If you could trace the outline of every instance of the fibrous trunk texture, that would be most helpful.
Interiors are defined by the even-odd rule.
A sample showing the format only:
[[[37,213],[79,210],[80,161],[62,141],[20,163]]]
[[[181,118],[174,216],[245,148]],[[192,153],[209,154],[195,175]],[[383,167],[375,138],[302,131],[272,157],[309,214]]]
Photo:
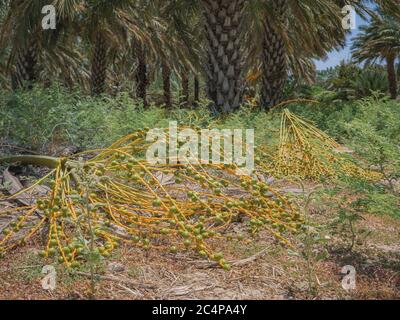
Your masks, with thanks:
[[[189,70],[186,69],[182,71],[181,78],[181,82],[182,80],[181,87],[182,85],[181,92],[181,105],[187,107],[189,104]]]
[[[93,95],[99,95],[105,91],[106,76],[107,64],[107,49],[106,40],[102,33],[98,32],[96,36],[94,46],[92,58],[91,75],[91,91]]]
[[[35,37],[29,40],[25,46],[18,50],[16,57],[16,62],[15,71],[12,75],[12,86],[14,90],[21,88],[31,88],[33,82],[37,79],[38,74],[37,68],[38,56],[39,48],[37,39]]]
[[[213,103],[213,108],[220,113],[228,113],[233,111],[238,108],[242,102],[243,89],[242,70],[241,25],[243,13],[244,0],[202,0],[203,10],[205,18],[205,26],[208,45],[207,52],[208,61],[206,66],[207,78],[207,89],[209,98]]]
[[[147,91],[148,83],[147,70],[147,66],[145,52],[143,45],[139,43],[138,42],[135,46],[135,53],[137,58],[138,64],[137,72],[136,74],[137,86],[136,93],[137,97],[143,100],[144,107],[148,105],[147,100]]]
[[[171,72],[170,68],[168,64],[164,62],[162,66],[163,89],[164,91],[164,103],[167,108],[171,108],[172,107],[171,88]]]
[[[199,78],[196,74],[194,77],[194,102],[195,106],[197,106],[199,102],[200,98],[200,83]]]
[[[266,110],[269,110],[278,104],[282,101],[284,87],[287,79],[287,56],[285,43],[283,38],[278,29],[271,21],[268,17],[265,17],[263,25],[264,25],[264,37],[262,58],[263,60],[263,68],[261,100],[262,107]],[[285,11],[287,7],[287,0],[276,0],[271,3],[273,10],[272,14],[278,19],[282,21],[285,19]]]

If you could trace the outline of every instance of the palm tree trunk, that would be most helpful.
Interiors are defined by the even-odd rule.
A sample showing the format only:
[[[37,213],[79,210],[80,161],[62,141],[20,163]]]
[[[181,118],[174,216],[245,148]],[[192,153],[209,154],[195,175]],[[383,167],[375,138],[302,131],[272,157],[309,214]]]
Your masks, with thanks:
[[[207,89],[208,95],[213,104],[212,106],[216,112],[229,113],[240,107],[243,97],[242,60],[242,51],[240,35],[242,18],[243,14],[244,0],[203,0],[201,1],[205,18],[206,35],[208,44],[207,49],[207,63],[206,67],[207,75]]]
[[[194,105],[197,106],[200,100],[200,83],[199,78],[196,74],[194,77]]]
[[[262,58],[263,58],[263,68],[261,100],[262,106],[264,109],[269,110],[274,106],[278,104],[282,101],[283,92],[287,77],[286,45],[283,38],[275,26],[273,26],[269,18],[266,17],[264,21],[264,38]],[[273,10],[273,15],[283,19],[284,18],[287,1],[285,0],[277,0],[272,2]]]
[[[387,70],[388,76],[389,88],[391,99],[396,99],[397,97],[397,83],[395,67],[395,56],[393,55],[391,56],[389,56],[386,58],[387,62]]]
[[[107,49],[106,40],[101,32],[98,32],[95,40],[92,59],[91,78],[91,89],[92,95],[99,95],[105,91],[106,74],[107,66]]]
[[[144,107],[148,105],[147,100],[147,91],[148,83],[147,70],[147,66],[145,52],[144,48],[142,44],[136,43],[135,47],[136,51],[136,55],[138,62],[138,66],[136,75],[137,85],[136,94],[138,98],[142,99]]]
[[[182,89],[181,96],[181,105],[187,107],[189,104],[189,71],[186,69],[184,69],[181,76],[182,86],[181,91]]]
[[[37,66],[39,49],[37,37],[33,37],[32,39],[28,41],[26,46],[21,49],[17,51],[17,58],[16,62],[15,71],[12,75],[12,88],[15,90],[19,88],[32,88],[32,84],[37,78]]]
[[[172,107],[171,88],[171,72],[170,68],[168,64],[164,62],[162,65],[162,75],[163,81],[164,99],[164,103],[167,108],[171,108]]]

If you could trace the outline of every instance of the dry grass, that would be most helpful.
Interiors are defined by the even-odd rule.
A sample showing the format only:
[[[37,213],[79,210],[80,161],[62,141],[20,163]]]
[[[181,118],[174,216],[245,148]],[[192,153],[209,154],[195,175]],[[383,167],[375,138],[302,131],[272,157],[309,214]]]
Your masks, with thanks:
[[[337,252],[332,253],[328,259],[317,264],[315,273],[316,291],[312,293],[308,290],[307,269],[304,258],[293,255],[288,255],[286,250],[276,245],[274,239],[264,236],[253,244],[247,245],[234,242],[221,244],[221,248],[229,250],[231,256],[248,256],[266,248],[265,254],[249,264],[235,267],[229,272],[216,268],[204,268],[189,254],[173,255],[155,251],[145,252],[139,249],[128,247],[121,247],[113,260],[107,262],[103,273],[118,280],[100,280],[97,285],[96,298],[101,299],[265,299],[395,299],[400,297],[399,259],[400,255],[398,250],[389,249],[382,243],[376,241],[376,237],[373,243],[368,242],[350,254]],[[59,269],[57,289],[53,292],[42,290],[40,270],[46,262],[34,257],[34,242],[28,246],[19,249],[0,261],[0,299],[85,299],[89,297],[90,282],[87,277],[67,274],[65,270]],[[354,265],[358,273],[356,291],[347,292],[341,288],[341,267],[348,264]],[[364,222],[366,227],[381,226],[373,232],[385,232],[383,225],[400,232],[400,224],[397,220],[387,224],[387,218],[368,217]],[[116,271],[109,271],[116,262],[120,268]],[[155,288],[146,288],[131,283],[151,285]]]
[[[227,252],[226,259],[231,260],[243,259],[265,251],[248,262],[234,267],[228,272],[221,269],[207,266],[190,252],[184,252],[177,255],[152,250],[146,251],[128,246],[121,246],[115,254],[97,272],[103,276],[97,283],[96,299],[253,299],[257,300],[278,299],[400,299],[400,220],[391,217],[364,214],[356,228],[368,230],[369,236],[350,253],[345,250],[346,239],[341,235],[333,235],[328,245],[329,257],[313,264],[315,270],[311,279],[315,287],[310,291],[307,262],[300,254],[288,254],[288,250],[278,245],[275,239],[266,233],[262,233],[250,243],[236,241],[215,243],[221,251]],[[50,262],[37,257],[35,248],[39,247],[40,238],[34,238],[27,246],[19,248],[0,260],[0,299],[88,299],[90,295],[90,279],[83,275],[70,274],[61,266],[57,266],[58,277],[56,290],[52,292],[43,290],[41,284],[43,266]],[[336,213],[327,205],[315,202],[309,210],[312,223],[326,228],[329,235],[329,225]],[[340,272],[344,265],[353,265],[357,271],[357,290],[347,292],[341,287],[342,276]],[[294,185],[279,181],[275,184],[282,189],[295,189]],[[234,224],[235,231],[240,232],[244,225]],[[298,245],[299,253],[302,249],[300,239],[293,239]],[[308,184],[307,189],[315,187]]]

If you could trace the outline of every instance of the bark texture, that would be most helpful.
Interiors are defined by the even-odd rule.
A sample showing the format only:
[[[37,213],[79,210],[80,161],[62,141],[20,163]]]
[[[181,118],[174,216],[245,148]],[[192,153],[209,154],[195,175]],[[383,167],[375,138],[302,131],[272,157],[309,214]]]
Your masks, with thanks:
[[[242,63],[242,53],[240,32],[243,13],[244,0],[202,0],[208,46],[207,51],[207,56],[208,60],[206,65],[208,98],[213,102],[213,107],[217,113],[229,113],[240,107],[242,102],[243,94]]]
[[[200,100],[200,83],[199,78],[196,74],[194,77],[194,105],[197,106]]]
[[[99,95],[105,91],[106,78],[107,62],[107,49],[106,40],[102,33],[98,32],[95,39],[93,53],[92,57],[91,76],[91,89],[92,95]]]
[[[167,108],[171,108],[172,106],[171,86],[171,70],[168,64],[164,62],[162,66],[163,89],[164,91],[164,103]]]
[[[12,75],[12,88],[15,90],[19,88],[31,88],[34,81],[37,80],[38,75],[38,71],[37,66],[39,49],[38,40],[34,37],[27,42],[27,44],[23,48],[19,49],[16,55],[16,60],[15,71]]]
[[[148,105],[147,98],[148,77],[147,72],[147,65],[145,53],[145,49],[144,49],[143,45],[139,43],[135,45],[135,54],[138,62],[138,66],[136,74],[137,85],[136,92],[137,97],[143,100],[144,107]]]
[[[266,110],[269,110],[278,104],[282,101],[284,87],[287,79],[287,55],[285,43],[283,38],[276,26],[274,26],[270,19],[267,16],[264,21],[264,37],[262,57],[263,59],[263,68],[261,100],[262,107]],[[272,2],[273,15],[282,21],[285,19],[285,13],[287,6],[287,0],[276,0]]]
[[[189,94],[190,96],[189,89],[189,70],[185,69],[182,73],[181,78],[182,83],[181,84],[181,105],[187,107],[189,104]]]

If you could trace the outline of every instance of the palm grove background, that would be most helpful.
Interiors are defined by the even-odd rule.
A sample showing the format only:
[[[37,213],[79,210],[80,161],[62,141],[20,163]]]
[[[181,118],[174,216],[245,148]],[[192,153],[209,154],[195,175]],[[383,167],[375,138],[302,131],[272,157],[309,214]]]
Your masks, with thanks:
[[[246,127],[255,128],[259,145],[270,144],[279,123],[272,108],[282,102],[299,98],[319,101],[319,105],[310,106],[299,101],[288,106],[306,116],[339,141],[348,143],[344,127],[361,112],[357,106],[360,99],[373,99],[373,112],[384,112],[386,105],[396,105],[389,111],[398,114],[397,94],[400,69],[397,65],[400,49],[399,1],[263,0],[189,0],[117,0],[56,0],[51,2],[57,10],[56,30],[42,30],[42,8],[50,2],[39,0],[0,0],[0,139],[5,143],[49,154],[70,153],[81,149],[106,146],[119,137],[141,127],[165,126],[171,118],[188,125]],[[316,71],[313,60],[325,58],[330,51],[344,46],[348,32],[342,26],[342,6],[351,4],[362,17],[370,21],[353,41],[353,60],[324,71]],[[398,132],[396,128],[390,128],[396,140]]]
[[[17,89],[29,87],[35,83],[49,84],[57,80],[69,89],[77,87],[94,95],[127,91],[134,97],[140,98],[146,106],[149,101],[163,103],[169,108],[172,103],[171,80],[173,89],[179,89],[182,102],[187,103],[189,98],[189,82],[193,76],[194,100],[198,100],[200,95],[199,83],[205,83],[207,94],[217,112],[230,112],[236,110],[244,101],[245,88],[252,89],[258,93],[260,105],[266,110],[281,101],[286,81],[289,75],[298,82],[315,82],[315,69],[312,59],[324,58],[327,52],[344,44],[346,32],[342,26],[342,7],[347,4],[354,5],[362,16],[373,15],[373,23],[364,29],[364,34],[357,39],[355,58],[360,61],[381,58],[387,62],[391,97],[395,99],[396,89],[394,65],[398,52],[398,20],[394,17],[399,9],[397,1],[379,1],[381,14],[371,11],[370,1],[296,1],[286,0],[188,1],[184,0],[162,1],[127,0],[123,1],[97,1],[59,0],[53,1],[57,14],[57,30],[41,30],[42,15],[41,10],[49,1],[22,1],[1,0],[1,87]],[[157,88],[163,89],[163,97],[159,101],[148,97],[148,87],[159,81]]]
[[[56,155],[94,147],[105,147],[119,137],[142,127],[163,127],[172,119],[187,125],[255,128],[259,146],[271,144],[279,124],[274,107],[285,101],[296,99],[317,100],[320,104],[310,106],[298,100],[287,107],[312,120],[340,142],[360,146],[347,127],[351,121],[360,118],[362,99],[370,99],[373,113],[390,112],[389,118],[398,119],[398,87],[400,43],[399,1],[263,0],[170,0],[117,0],[50,0],[56,9],[56,30],[42,30],[42,9],[50,1],[34,0],[0,0],[0,141],[38,152]],[[342,7],[349,4],[355,7],[357,14],[370,21],[353,40],[352,60],[324,71],[317,71],[313,61],[326,58],[328,53],[345,45],[348,32],[342,26]],[[396,121],[390,129],[391,135],[384,134],[384,139],[393,138],[388,144],[397,152],[398,125]],[[378,134],[369,119],[363,123],[373,136]]]

